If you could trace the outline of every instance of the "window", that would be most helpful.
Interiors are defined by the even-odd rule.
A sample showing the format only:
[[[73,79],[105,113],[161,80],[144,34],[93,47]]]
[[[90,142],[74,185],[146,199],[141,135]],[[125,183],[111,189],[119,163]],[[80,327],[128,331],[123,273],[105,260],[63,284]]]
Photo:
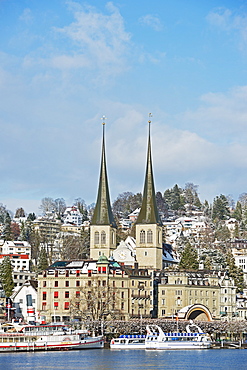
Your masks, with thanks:
[[[43,292],[43,300],[45,301],[47,297],[47,293],[45,292]]]
[[[68,277],[69,277],[69,270],[66,270],[65,276]]]
[[[153,232],[150,230],[148,230],[147,233],[147,243],[152,243],[153,241]]]
[[[46,281],[43,281],[43,287],[46,287]]]
[[[103,280],[102,282],[102,286],[104,286],[105,288],[106,284],[106,280]]]
[[[102,231],[101,234],[101,245],[105,245],[106,243],[106,235],[105,231]]]
[[[69,291],[65,291],[65,298],[69,298]]]
[[[92,284],[91,280],[88,280],[88,286],[90,287]]]
[[[165,305],[166,303],[165,299],[162,299],[162,305]]]
[[[113,287],[117,286],[115,285],[115,281],[113,281]]]
[[[166,315],[165,314],[165,310],[163,308],[162,312],[162,316]]]
[[[142,230],[140,232],[140,243],[145,243],[145,232],[146,231]]]
[[[124,299],[124,292],[121,292],[121,298]]]
[[[69,281],[65,281],[65,287],[69,287]]]
[[[162,290],[162,295],[165,295],[165,290]]]
[[[124,302],[122,302],[121,305],[121,310],[124,310]]]
[[[145,250],[144,255],[147,256],[148,254],[147,250],[146,252]]]
[[[54,302],[54,309],[57,310],[58,308],[58,302]]]
[[[42,302],[42,309],[43,311],[46,310],[46,302]]]
[[[94,235],[94,244],[99,244],[99,233],[97,230]]]
[[[58,281],[54,281],[54,287],[58,287]]]
[[[69,302],[64,302],[64,308],[65,310],[69,310]]]
[[[79,287],[80,285],[80,281],[76,281],[76,287]]]
[[[54,298],[58,298],[58,291],[55,291],[54,294]]]
[[[124,281],[122,281],[122,287],[124,287]]]
[[[80,291],[76,291],[76,298],[79,298],[80,296]]]

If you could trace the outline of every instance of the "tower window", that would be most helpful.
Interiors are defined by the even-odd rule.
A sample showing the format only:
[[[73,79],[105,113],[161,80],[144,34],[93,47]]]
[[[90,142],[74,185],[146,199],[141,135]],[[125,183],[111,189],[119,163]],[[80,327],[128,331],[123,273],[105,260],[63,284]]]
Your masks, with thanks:
[[[101,245],[105,245],[106,243],[106,235],[105,231],[102,231],[101,234]]]
[[[99,233],[97,230],[94,235],[94,242],[95,244],[99,244]]]
[[[145,243],[145,232],[146,231],[142,230],[140,232],[140,243]]]
[[[153,232],[150,230],[148,230],[147,233],[147,243],[152,243],[153,241]]]

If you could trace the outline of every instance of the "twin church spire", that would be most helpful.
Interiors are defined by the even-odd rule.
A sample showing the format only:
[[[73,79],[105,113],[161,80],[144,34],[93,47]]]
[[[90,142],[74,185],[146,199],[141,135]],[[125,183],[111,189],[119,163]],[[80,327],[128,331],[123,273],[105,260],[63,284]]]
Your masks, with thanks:
[[[162,224],[158,212],[156,199],[153,172],[152,165],[150,127],[151,122],[149,119],[148,144],[146,170],[142,204],[140,212],[136,222],[136,259],[140,267],[145,267],[147,266],[162,269]],[[111,206],[108,182],[105,149],[105,123],[103,120],[103,129],[102,152],[100,174],[97,199],[93,216],[91,221],[90,244],[90,258],[97,259],[103,255],[110,257],[116,248],[116,225]]]

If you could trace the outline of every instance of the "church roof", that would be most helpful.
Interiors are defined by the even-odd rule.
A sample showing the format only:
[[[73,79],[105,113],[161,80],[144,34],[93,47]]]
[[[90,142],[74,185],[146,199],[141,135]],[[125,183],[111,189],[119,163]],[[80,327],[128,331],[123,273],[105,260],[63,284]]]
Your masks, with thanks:
[[[103,122],[103,131],[102,152],[101,165],[99,182],[97,199],[95,208],[93,216],[91,221],[91,225],[108,225],[116,227],[116,224],[113,215],[110,200],[108,181],[106,164],[105,145],[105,131],[104,129],[105,125]]]
[[[146,172],[144,185],[143,198],[141,209],[137,219],[136,224],[155,224],[162,225],[159,215],[157,207],[155,190],[153,172],[152,165],[151,146],[150,129],[150,125],[151,121],[149,121],[149,125],[148,146],[147,157]]]

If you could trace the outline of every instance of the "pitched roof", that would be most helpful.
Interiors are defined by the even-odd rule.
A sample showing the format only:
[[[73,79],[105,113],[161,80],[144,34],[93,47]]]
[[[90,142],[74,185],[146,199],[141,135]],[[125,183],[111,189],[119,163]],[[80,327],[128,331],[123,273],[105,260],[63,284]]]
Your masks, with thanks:
[[[155,224],[162,225],[159,215],[157,207],[155,190],[154,183],[153,171],[152,167],[151,146],[150,129],[150,125],[151,121],[149,121],[149,125],[148,146],[147,157],[146,172],[144,185],[143,198],[141,209],[137,219],[136,224]]]
[[[116,224],[113,215],[110,200],[107,173],[106,163],[105,148],[105,138],[104,123],[103,126],[103,131],[102,152],[101,165],[99,183],[97,200],[93,216],[91,221],[91,225],[110,225],[116,228]]]

